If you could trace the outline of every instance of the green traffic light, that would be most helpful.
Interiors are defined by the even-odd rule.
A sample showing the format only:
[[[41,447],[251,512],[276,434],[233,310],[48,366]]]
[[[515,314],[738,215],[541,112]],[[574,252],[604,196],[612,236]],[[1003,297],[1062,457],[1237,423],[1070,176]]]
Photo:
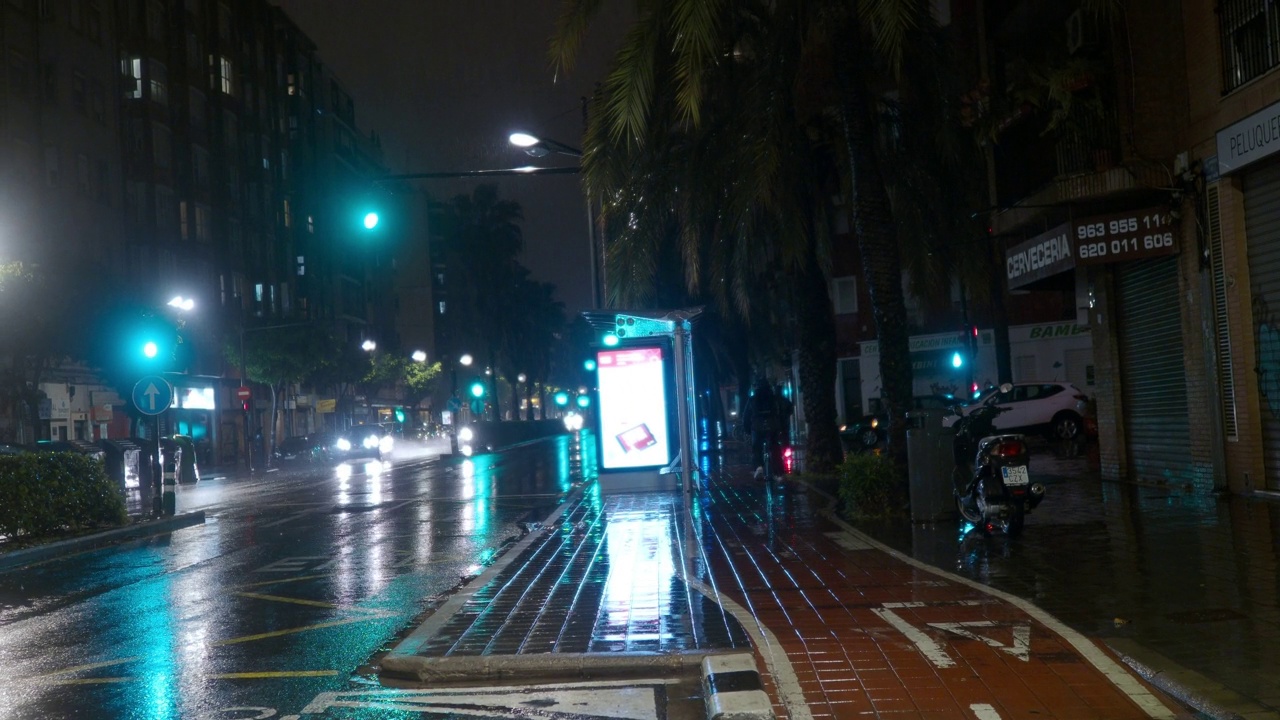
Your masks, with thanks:
[[[596,370],[597,366],[596,360],[589,359],[584,362],[584,367],[586,371],[592,372]]]
[[[396,408],[394,413],[397,422],[402,423],[405,421],[406,416],[404,410],[401,408]]]
[[[577,405],[581,408],[587,408],[590,404],[590,400],[589,396],[585,395],[579,395],[576,400]]]
[[[554,400],[557,406],[566,406],[569,401],[569,397],[567,392],[561,391],[554,394]]]
[[[619,345],[619,338],[616,334],[612,333],[606,333],[603,338],[603,343],[605,346],[612,347]]]
[[[485,394],[485,387],[483,383],[479,381],[475,381],[470,387],[470,393],[476,398],[482,398]]]
[[[155,358],[158,354],[158,345],[153,341],[148,341],[143,346],[142,350],[145,357],[149,358]]]
[[[371,230],[375,229],[379,222],[379,217],[377,213],[370,211],[364,216],[363,223],[366,230]]]
[[[963,356],[958,352],[954,352],[952,358],[951,363],[954,368],[958,368],[962,367],[963,363]]]

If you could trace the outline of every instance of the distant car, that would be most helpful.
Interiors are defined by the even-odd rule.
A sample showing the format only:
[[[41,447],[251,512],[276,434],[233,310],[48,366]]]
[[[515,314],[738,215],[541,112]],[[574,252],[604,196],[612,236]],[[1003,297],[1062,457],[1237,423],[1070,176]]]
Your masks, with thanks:
[[[327,459],[338,461],[357,459],[371,459],[380,460],[390,453],[394,442],[392,436],[380,425],[355,425],[341,433],[325,435],[316,445],[316,452]]]
[[[319,445],[325,439],[323,435],[306,435],[287,438],[274,448],[273,455],[278,462],[288,463],[301,462],[311,462],[317,459],[320,454],[318,451]]]
[[[846,452],[867,452],[883,445],[887,437],[888,423],[887,410],[864,416],[853,422],[841,427],[840,434]],[[949,395],[933,394],[913,397],[909,411],[934,409],[941,410],[947,409],[962,403],[959,399]]]
[[[31,447],[23,445],[8,443],[0,443],[0,455],[18,455],[33,452]]]
[[[965,415],[976,407],[987,405],[998,405],[1009,410],[996,416],[993,422],[995,428],[1002,431],[1044,435],[1051,440],[1075,440],[1084,432],[1088,403],[1088,396],[1070,382],[1023,382],[1012,384],[1007,391],[996,388],[990,388],[982,392],[961,410]]]

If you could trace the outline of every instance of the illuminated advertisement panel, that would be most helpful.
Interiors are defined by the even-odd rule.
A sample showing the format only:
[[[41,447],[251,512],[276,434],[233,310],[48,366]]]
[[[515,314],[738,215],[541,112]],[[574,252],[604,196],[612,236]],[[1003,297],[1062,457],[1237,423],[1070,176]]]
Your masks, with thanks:
[[[597,351],[597,372],[599,395],[601,466],[606,470],[643,468],[664,466],[670,462],[670,450],[666,388],[666,363],[662,347],[632,347]]]

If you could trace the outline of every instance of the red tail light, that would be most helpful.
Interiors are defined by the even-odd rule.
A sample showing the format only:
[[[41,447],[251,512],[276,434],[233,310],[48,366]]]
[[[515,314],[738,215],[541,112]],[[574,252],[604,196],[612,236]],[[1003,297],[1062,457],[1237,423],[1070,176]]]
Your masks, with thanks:
[[[793,473],[793,462],[794,464],[793,449],[789,446],[783,448],[782,455],[783,455],[784,473],[789,474]]]
[[[997,444],[993,449],[993,454],[999,457],[1010,457],[1022,455],[1026,452],[1026,448],[1023,442],[1016,440],[1006,440]]]

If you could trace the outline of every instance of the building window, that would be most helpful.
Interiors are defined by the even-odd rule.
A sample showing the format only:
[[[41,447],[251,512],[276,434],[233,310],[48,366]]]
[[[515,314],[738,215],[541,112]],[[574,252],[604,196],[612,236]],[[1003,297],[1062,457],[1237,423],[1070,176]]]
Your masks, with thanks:
[[[203,190],[207,190],[210,185],[210,155],[208,151],[203,148],[197,147],[192,149],[192,167],[193,181],[196,187]]]
[[[106,123],[106,113],[105,90],[101,81],[97,79],[91,81],[90,105],[91,109],[91,115],[95,121],[102,123]]]
[[[146,27],[148,36],[152,41],[163,42],[165,38],[166,13],[165,8],[165,4],[160,0],[149,0],[147,4],[146,17]]]
[[[91,192],[90,181],[90,165],[88,157],[83,154],[77,155],[76,179],[77,189],[79,193],[85,196],[90,196]]]
[[[232,16],[230,8],[224,3],[220,3],[218,7],[218,34],[220,39],[225,42],[231,41],[232,23]]]
[[[858,312],[857,281],[856,276],[846,276],[833,279],[833,290],[832,294],[836,314],[853,314]]]
[[[307,229],[308,233],[314,234],[315,230],[314,217],[311,215],[307,215],[306,221]]]
[[[59,183],[59,154],[58,149],[54,146],[46,146],[44,150],[44,157],[45,179],[47,187],[57,187]]]
[[[148,61],[148,68],[150,76],[148,83],[151,101],[162,106],[167,106],[167,71],[166,66],[156,60],[152,59]]]
[[[28,91],[28,75],[30,71],[27,57],[16,50],[11,50],[8,55],[9,87],[11,94],[16,97],[23,98],[27,97]]]
[[[285,199],[282,204],[283,225],[287,228],[292,227],[292,218],[291,205],[289,200]]]
[[[171,132],[166,126],[153,122],[152,137],[153,163],[160,168],[170,168],[172,164],[172,151]]]
[[[125,99],[140,99],[142,95],[142,61],[140,57],[122,59],[121,63],[122,85]]]
[[[234,78],[232,61],[226,56],[210,57],[211,75],[211,89],[234,96]]]
[[[207,101],[204,94],[193,89],[189,93],[189,121],[192,128],[197,129],[203,129],[206,127]]]
[[[179,203],[179,227],[180,237],[184,240],[189,240],[191,237],[191,222],[188,202],[184,200]]]
[[[156,210],[155,219],[156,227],[163,231],[173,231],[176,218],[175,196],[171,188],[163,187],[156,187],[155,191],[156,199]]]
[[[1220,42],[1222,57],[1224,94],[1265,73],[1280,64],[1280,10],[1272,0],[1219,0],[1217,13],[1219,20]]]
[[[438,302],[438,315],[444,315],[446,311],[446,302],[442,300]]]
[[[211,212],[209,207],[201,204],[194,205],[194,220],[195,238],[197,242],[206,243],[212,239]]]
[[[47,63],[42,66],[41,73],[41,77],[42,98],[45,104],[50,105],[56,105],[57,101],[57,66],[53,63]]]
[[[72,106],[77,112],[87,115],[87,81],[85,76],[79,72],[74,72],[72,79],[71,94]]]

